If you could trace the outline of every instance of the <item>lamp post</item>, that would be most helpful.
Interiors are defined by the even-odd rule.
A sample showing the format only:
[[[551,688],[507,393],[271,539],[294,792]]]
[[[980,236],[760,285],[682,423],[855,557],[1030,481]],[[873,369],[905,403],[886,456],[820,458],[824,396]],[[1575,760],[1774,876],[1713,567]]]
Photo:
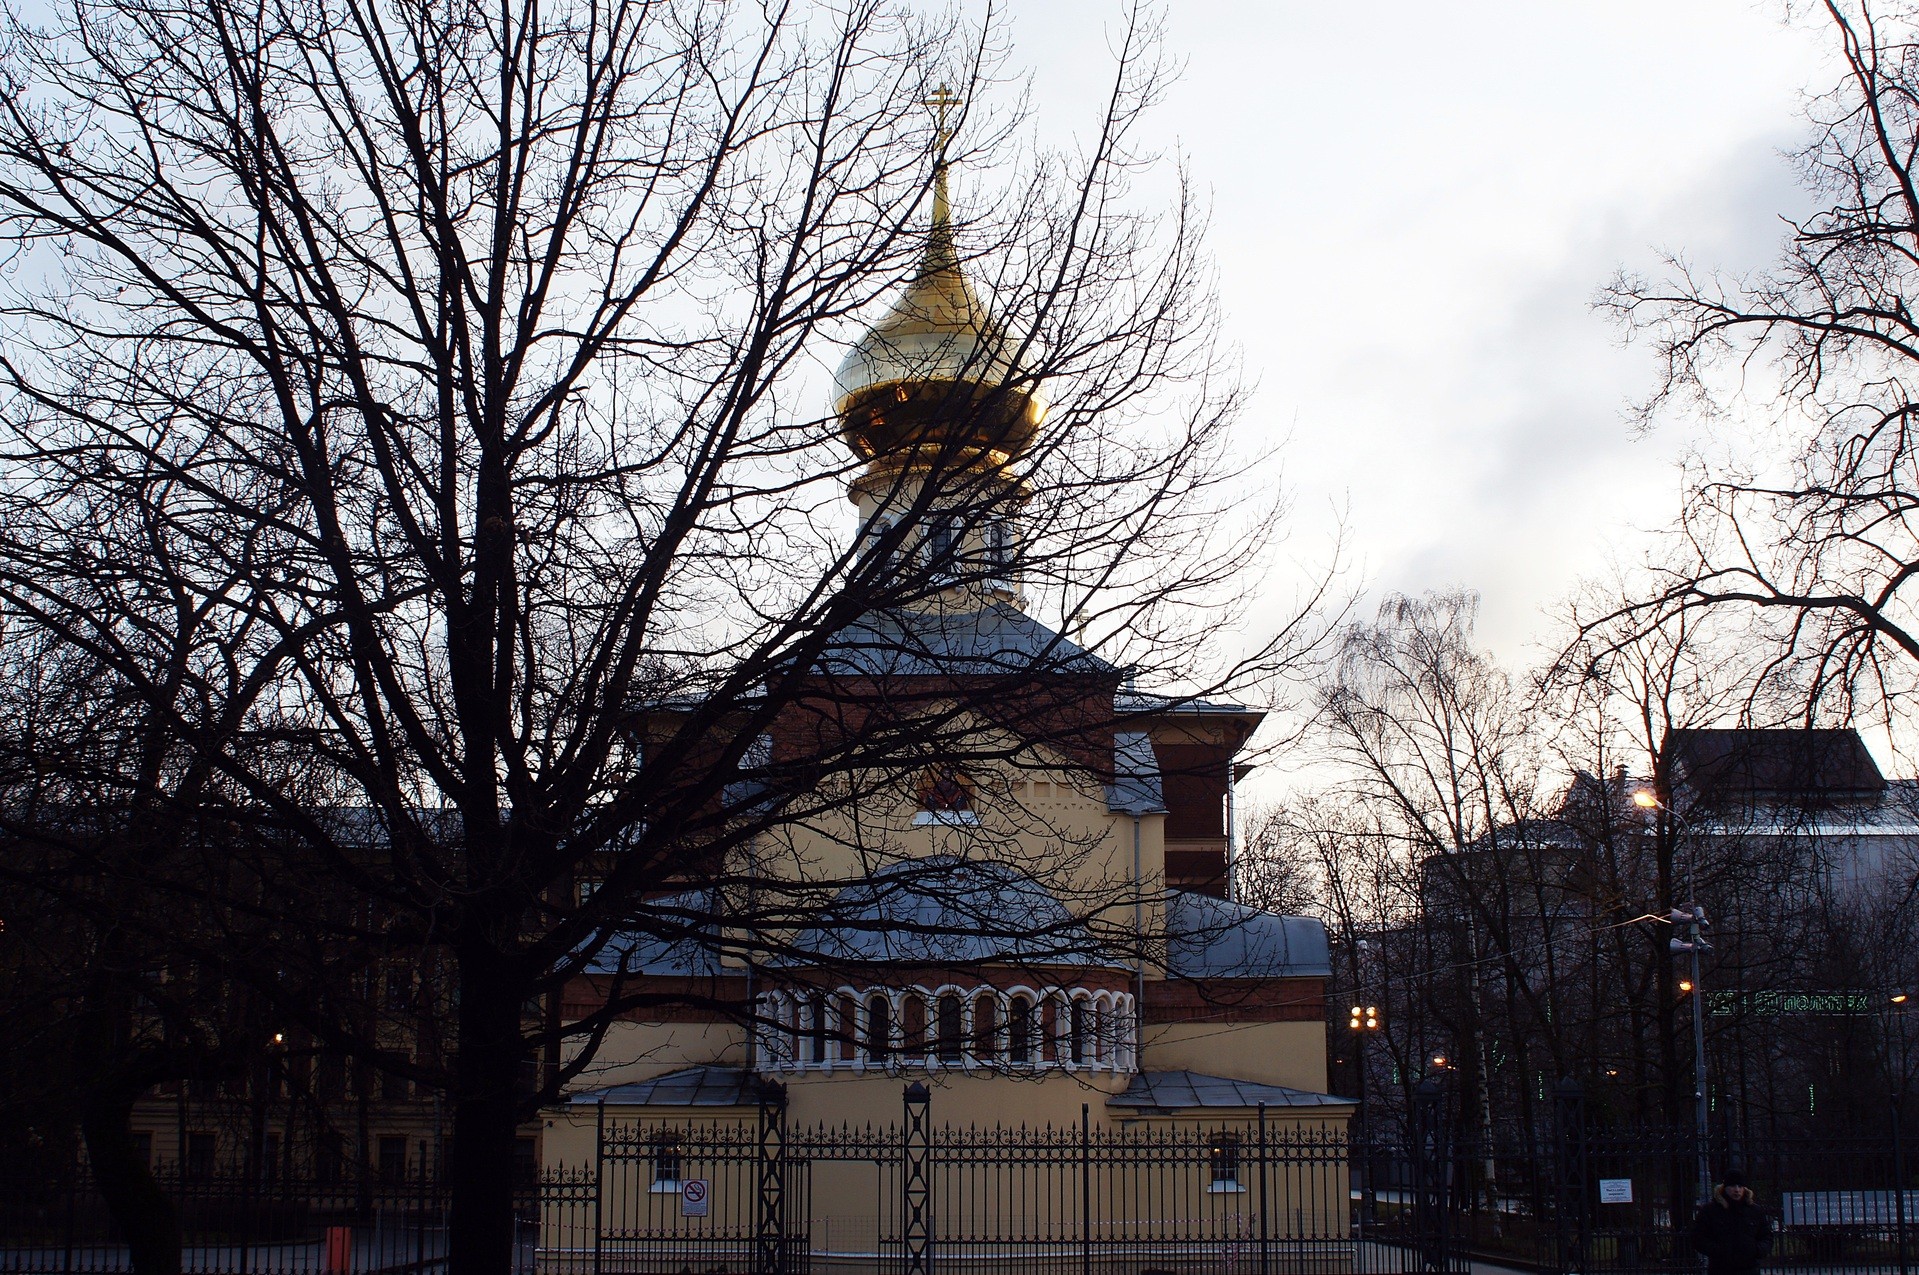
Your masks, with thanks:
[[[1370,1133],[1366,1100],[1366,1083],[1367,1069],[1366,1042],[1370,1034],[1381,1029],[1377,1006],[1353,1005],[1351,1009],[1349,1029],[1353,1034],[1353,1047],[1357,1070],[1357,1105],[1362,1137],[1356,1140],[1360,1158],[1361,1226],[1372,1220],[1376,1206],[1370,1171],[1370,1151],[1365,1135]]]
[[[1677,928],[1683,926],[1683,937],[1677,934],[1668,942],[1671,952],[1690,954],[1690,979],[1681,983],[1681,990],[1690,995],[1694,1050],[1694,1109],[1699,1203],[1703,1205],[1711,1198],[1711,1175],[1708,1132],[1709,1126],[1703,1015],[1704,988],[1700,953],[1710,948],[1701,931],[1708,923],[1703,907],[1696,900],[1696,851],[1688,858],[1687,893],[1695,896],[1684,908],[1673,906],[1665,919]],[[1642,810],[1661,812],[1683,827],[1688,821],[1653,792],[1644,788],[1633,791],[1632,802]]]
[[[1898,1036],[1897,1067],[1895,1072],[1889,1040],[1887,1068],[1893,1075],[1891,1091],[1893,1182],[1899,1275],[1909,1275],[1910,1263],[1903,1139],[1904,1096],[1910,1069],[1909,1045],[1905,1015],[1910,999],[1908,994],[1902,991],[1891,996],[1884,1010],[1888,1037],[1896,1027]]]

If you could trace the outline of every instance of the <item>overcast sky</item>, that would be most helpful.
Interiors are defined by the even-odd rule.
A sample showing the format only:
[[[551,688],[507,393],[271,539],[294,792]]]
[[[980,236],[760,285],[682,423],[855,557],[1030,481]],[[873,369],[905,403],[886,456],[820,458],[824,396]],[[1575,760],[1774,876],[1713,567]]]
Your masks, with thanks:
[[[1649,383],[1653,361],[1589,308],[1594,292],[1619,266],[1651,270],[1663,245],[1705,264],[1745,268],[1767,261],[1783,234],[1777,215],[1798,205],[1786,152],[1802,138],[1801,93],[1834,77],[1819,31],[1783,26],[1783,4],[1741,0],[1557,0],[1520,2],[1327,4],[1318,0],[1173,0],[1166,17],[1168,44],[1186,72],[1150,125],[1157,140],[1184,154],[1211,204],[1225,315],[1258,388],[1249,428],[1289,439],[1286,470],[1298,502],[1295,550],[1310,552],[1345,505],[1357,568],[1374,591],[1468,586],[1483,593],[1482,634],[1505,658],[1522,660],[1553,632],[1547,615],[1581,578],[1641,552],[1636,529],[1664,523],[1675,506],[1683,427],[1636,438],[1624,408]],[[1102,95],[1116,6],[1092,0],[1013,0],[1014,62],[1031,68],[1043,132],[1081,125]]]

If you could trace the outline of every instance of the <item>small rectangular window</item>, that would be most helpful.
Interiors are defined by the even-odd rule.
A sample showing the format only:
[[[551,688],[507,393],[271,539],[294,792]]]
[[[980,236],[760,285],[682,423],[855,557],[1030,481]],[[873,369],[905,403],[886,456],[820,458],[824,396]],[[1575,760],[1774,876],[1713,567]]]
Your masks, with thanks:
[[[380,1136],[377,1146],[377,1170],[379,1178],[385,1184],[397,1184],[404,1181],[406,1176],[408,1140],[405,1136]]]
[[[1210,1191],[1215,1193],[1244,1191],[1239,1179],[1240,1161],[1240,1140],[1237,1134],[1221,1133],[1214,1136],[1209,1146]]]
[[[216,1148],[216,1136],[210,1132],[193,1131],[188,1133],[185,1160],[185,1170],[188,1176],[198,1178],[211,1177],[215,1171]]]
[[[680,1189],[683,1167],[682,1151],[679,1137],[672,1135],[663,1135],[653,1144],[652,1159],[654,1181],[651,1190],[655,1192],[676,1192]]]

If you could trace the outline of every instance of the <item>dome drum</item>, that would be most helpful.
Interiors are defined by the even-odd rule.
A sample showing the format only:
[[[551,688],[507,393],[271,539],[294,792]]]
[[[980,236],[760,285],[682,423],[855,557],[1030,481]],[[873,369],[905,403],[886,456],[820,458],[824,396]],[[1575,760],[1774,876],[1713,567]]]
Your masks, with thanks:
[[[884,381],[847,392],[837,406],[844,438],[859,457],[870,461],[924,456],[924,463],[952,464],[976,458],[988,465],[1003,466],[1030,448],[1046,415],[1042,403],[1019,389],[967,380],[914,378]]]

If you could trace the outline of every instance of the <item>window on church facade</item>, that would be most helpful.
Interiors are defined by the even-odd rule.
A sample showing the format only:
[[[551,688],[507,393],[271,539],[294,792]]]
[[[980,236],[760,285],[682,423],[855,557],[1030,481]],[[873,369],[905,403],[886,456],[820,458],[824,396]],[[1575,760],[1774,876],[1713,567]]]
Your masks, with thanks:
[[[780,1012],[780,1044],[784,1060],[797,1061],[800,1057],[801,1024],[800,1019],[801,1009],[799,1002],[795,1001],[790,1003],[783,1003]]]
[[[857,1003],[851,996],[841,996],[838,1002],[838,1056],[843,1060],[850,1061],[854,1059],[858,1042],[862,1038],[858,1026],[858,1012]]]
[[[995,518],[987,523],[985,534],[987,562],[996,574],[1009,570],[1012,564],[1012,534],[1010,524],[1003,518]]]
[[[1015,996],[1009,1001],[1007,1034],[1008,1062],[1016,1066],[1029,1066],[1033,1060],[1033,1007],[1031,1002],[1023,996]]]
[[[923,1054],[925,1050],[926,1008],[922,997],[909,992],[902,1000],[900,1019],[901,1053],[909,1057]]]
[[[944,1063],[959,1063],[963,1057],[962,1003],[959,995],[950,992],[940,995],[937,1005],[937,1032],[936,1049],[937,1057]]]
[[[1209,1164],[1211,1179],[1210,1192],[1239,1192],[1245,1189],[1239,1180],[1240,1162],[1240,1144],[1238,1136],[1232,1133],[1220,1133],[1215,1136],[1209,1146]]]
[[[683,1166],[681,1144],[679,1137],[673,1134],[663,1134],[655,1140],[652,1150],[652,1158],[654,1182],[651,1189],[655,1192],[677,1192],[680,1188]]]
[[[919,811],[914,820],[918,824],[972,824],[978,822],[972,781],[957,767],[947,763],[928,768],[922,775],[917,792]]]
[[[990,1063],[997,1060],[999,1049],[998,1007],[996,998],[989,994],[975,1000],[973,1008],[973,1053],[982,1061]]]
[[[1075,1000],[1070,1003],[1069,1020],[1069,1059],[1073,1065],[1085,1065],[1088,1061],[1088,1004],[1082,1000]]]
[[[934,516],[927,520],[924,540],[925,566],[943,575],[952,575],[955,566],[954,555],[958,537],[958,528],[954,519],[947,516]]]
[[[808,1006],[808,1062],[823,1063],[828,1059],[829,1036],[827,1000],[823,995],[816,993],[810,999]]]
[[[867,1001],[865,1043],[868,1062],[883,1063],[891,1056],[892,1017],[890,1001],[883,995],[875,995]]]

